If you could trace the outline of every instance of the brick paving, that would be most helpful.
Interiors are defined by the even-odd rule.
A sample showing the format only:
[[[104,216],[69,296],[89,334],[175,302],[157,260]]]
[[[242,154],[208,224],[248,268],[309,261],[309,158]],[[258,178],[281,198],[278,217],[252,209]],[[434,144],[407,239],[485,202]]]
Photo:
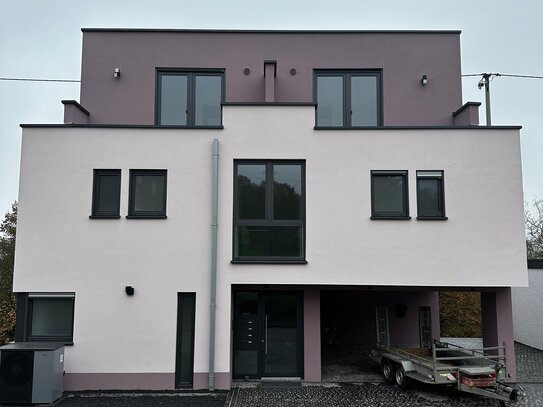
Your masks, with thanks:
[[[412,389],[404,391],[393,385],[376,382],[371,383],[333,383],[311,384],[307,383],[296,386],[292,385],[288,387],[270,387],[252,383],[235,383],[236,387],[230,392],[225,407],[317,407],[370,406],[409,407],[413,406],[450,407],[494,407],[499,405],[498,401],[490,399],[485,399],[447,389],[437,389],[431,386],[426,386],[415,384]],[[527,397],[520,402],[513,404],[517,407],[543,407],[543,351],[515,343],[519,384],[525,389]]]

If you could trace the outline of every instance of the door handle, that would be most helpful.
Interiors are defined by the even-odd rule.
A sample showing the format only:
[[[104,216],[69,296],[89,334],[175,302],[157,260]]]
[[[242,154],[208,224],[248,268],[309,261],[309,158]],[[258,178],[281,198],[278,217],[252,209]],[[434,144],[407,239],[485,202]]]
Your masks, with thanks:
[[[265,318],[265,355],[269,354],[268,353],[268,315],[266,315]]]

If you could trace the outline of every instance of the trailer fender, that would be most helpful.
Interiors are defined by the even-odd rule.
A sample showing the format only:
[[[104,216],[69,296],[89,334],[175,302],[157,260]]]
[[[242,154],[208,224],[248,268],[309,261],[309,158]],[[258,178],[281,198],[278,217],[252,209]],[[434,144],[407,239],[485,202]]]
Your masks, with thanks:
[[[410,361],[406,360],[402,360],[400,363],[406,373],[409,372],[416,371],[415,365]]]

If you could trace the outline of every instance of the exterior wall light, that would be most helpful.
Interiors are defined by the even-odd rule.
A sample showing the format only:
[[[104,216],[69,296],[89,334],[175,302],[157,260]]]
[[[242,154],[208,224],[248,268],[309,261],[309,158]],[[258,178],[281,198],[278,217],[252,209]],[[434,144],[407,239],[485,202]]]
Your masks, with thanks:
[[[121,73],[120,68],[115,68],[114,71],[114,78],[118,78],[116,79],[120,78]]]
[[[423,86],[427,85],[428,81],[427,75],[425,73],[423,76],[422,74],[421,82],[422,86]]]
[[[135,291],[133,286],[125,286],[125,291],[128,296],[133,296]]]

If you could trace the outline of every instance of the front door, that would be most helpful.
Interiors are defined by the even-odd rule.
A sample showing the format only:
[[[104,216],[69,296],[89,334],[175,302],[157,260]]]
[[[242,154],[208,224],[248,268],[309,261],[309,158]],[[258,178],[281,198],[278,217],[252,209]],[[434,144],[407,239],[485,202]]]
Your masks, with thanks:
[[[236,291],[234,295],[234,378],[291,377],[302,377],[303,362],[302,358],[303,352],[302,329],[302,296],[300,292],[290,291],[281,292],[265,291]]]

